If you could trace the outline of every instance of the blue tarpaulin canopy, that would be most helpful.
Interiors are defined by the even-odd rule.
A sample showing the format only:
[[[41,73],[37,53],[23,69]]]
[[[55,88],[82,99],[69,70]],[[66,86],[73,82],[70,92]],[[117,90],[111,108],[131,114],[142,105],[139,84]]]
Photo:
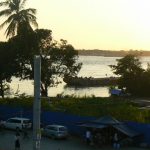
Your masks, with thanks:
[[[122,94],[122,90],[118,89],[114,89],[110,90],[111,95],[115,95],[120,96]]]
[[[110,116],[106,116],[102,117],[98,119],[86,122],[87,123],[80,124],[81,127],[93,128],[100,129],[106,128],[111,126],[112,127],[116,129],[126,135],[130,137],[134,137],[140,135],[140,133],[133,129],[132,129],[124,123],[119,121],[114,118]]]
[[[102,117],[98,119],[91,121],[92,123],[96,123],[101,124],[110,125],[111,124],[112,125],[121,124],[123,123],[110,116],[105,116],[103,117]]]
[[[135,137],[142,134],[140,134],[140,133],[135,130],[130,128],[130,127],[125,124],[119,124],[117,125],[113,125],[113,127],[126,135],[130,137]]]
[[[88,123],[84,123],[86,124],[82,124],[79,126],[84,127],[96,128],[100,129],[105,128],[108,126],[106,125],[98,124]]]

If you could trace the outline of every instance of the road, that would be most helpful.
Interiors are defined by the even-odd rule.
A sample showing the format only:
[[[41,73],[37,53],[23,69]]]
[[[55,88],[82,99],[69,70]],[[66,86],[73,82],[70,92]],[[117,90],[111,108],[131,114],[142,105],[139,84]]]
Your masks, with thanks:
[[[97,150],[101,149],[106,150],[112,150],[112,148],[110,147],[96,148],[93,146],[86,145],[80,138],[70,137],[69,139],[65,140],[54,140],[44,137],[42,137],[41,142],[41,150]],[[0,150],[14,150],[14,142],[15,132],[13,131],[9,131],[3,130],[5,131],[0,131]],[[29,137],[29,138],[25,139],[24,140],[22,136],[20,139],[21,143],[21,150],[32,150],[33,148],[32,143],[33,145],[32,136],[32,132],[30,132]],[[141,148],[136,148],[130,147],[132,148],[121,148],[121,150],[146,150]]]

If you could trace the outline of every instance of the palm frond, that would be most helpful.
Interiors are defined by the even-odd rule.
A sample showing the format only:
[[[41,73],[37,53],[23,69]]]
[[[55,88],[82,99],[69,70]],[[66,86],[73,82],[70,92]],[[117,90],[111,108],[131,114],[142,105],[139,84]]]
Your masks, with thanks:
[[[27,0],[23,0],[20,5],[20,9],[23,9]]]
[[[38,24],[36,20],[36,18],[30,18],[29,16],[28,20],[29,18],[29,23],[31,24],[36,28],[38,28]]]
[[[8,16],[12,14],[12,11],[10,9],[7,9],[0,11],[0,17],[3,16]]]
[[[25,14],[30,13],[34,15],[36,14],[37,10],[32,8],[27,8],[29,9],[24,9],[19,12],[22,13],[27,13]]]
[[[7,20],[5,21],[0,25],[0,29],[1,29],[6,25],[8,24]]]
[[[38,24],[36,20],[32,19],[30,20],[29,18],[29,22],[37,28],[38,28]]]
[[[7,9],[0,11],[0,17],[2,16],[6,16],[9,18],[6,20],[0,25],[0,28],[2,28],[6,25],[8,25],[8,26],[5,33],[6,33],[6,37],[10,36],[14,36],[16,33],[16,32],[19,28],[20,25],[21,27],[23,23],[24,24],[28,26],[29,28],[33,28],[31,26],[31,24],[35,26],[36,27],[38,27],[38,23],[37,25],[35,14],[36,14],[36,9],[31,8],[25,9],[23,9],[25,4],[27,0],[7,0],[4,2],[0,2],[0,6],[7,6]]]
[[[0,2],[0,7],[3,6],[4,7],[9,6],[10,0],[8,0],[4,2]]]
[[[11,2],[9,4],[9,8],[13,11],[19,11],[20,0],[11,0]]]
[[[14,20],[12,20],[12,21],[7,28],[5,32],[7,38],[9,36],[10,37],[14,36],[16,32],[17,22]]]
[[[30,14],[26,14],[27,18],[31,19],[36,20],[36,17],[34,15]]]
[[[35,28],[38,28],[38,24],[36,20],[36,17],[34,15],[30,14],[29,14],[27,15],[26,16],[26,22],[28,22],[28,24],[32,24]]]
[[[9,24],[8,20],[7,22],[8,19],[5,21],[0,25],[0,29],[2,29],[5,25]]]
[[[4,27],[6,25],[12,22],[13,19],[15,18],[16,14],[14,14],[12,15],[0,25],[0,29]]]
[[[31,14],[27,11],[25,10],[23,10],[19,13],[21,13],[20,16],[22,17],[22,21],[23,20],[34,25],[36,27],[38,27],[38,22],[37,24],[36,17],[32,14]]]

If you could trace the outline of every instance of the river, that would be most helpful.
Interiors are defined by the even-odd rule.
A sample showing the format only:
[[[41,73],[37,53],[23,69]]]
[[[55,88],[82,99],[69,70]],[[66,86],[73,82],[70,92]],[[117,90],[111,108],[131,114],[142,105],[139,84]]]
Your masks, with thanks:
[[[83,64],[83,65],[78,75],[78,76],[87,77],[93,77],[97,78],[102,77],[106,77],[114,76],[109,65],[113,65],[117,63],[116,60],[116,59],[120,59],[122,57],[110,57],[92,56],[79,56],[79,62],[82,62]],[[63,84],[59,84],[57,87],[53,87],[49,88],[48,95],[49,96],[55,96],[58,94],[64,93],[62,94],[65,95],[70,95],[78,97],[83,97],[83,96],[87,97],[95,95],[93,96],[98,97],[108,97],[109,95],[109,91],[108,87],[94,87],[80,88],[66,87],[64,82]],[[28,95],[33,95],[34,91],[33,81],[26,80],[24,81],[20,81],[16,78],[13,78],[11,85],[10,83],[11,90],[12,88],[12,93],[14,93],[19,90],[19,94],[25,93]],[[142,62],[143,69],[147,67],[147,63],[150,63],[150,57],[143,57],[139,60]]]

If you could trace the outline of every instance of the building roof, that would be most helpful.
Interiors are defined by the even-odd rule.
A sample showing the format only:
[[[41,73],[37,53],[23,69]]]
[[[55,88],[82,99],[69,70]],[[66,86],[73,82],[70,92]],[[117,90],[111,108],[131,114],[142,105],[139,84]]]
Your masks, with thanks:
[[[140,133],[133,129],[132,129],[124,123],[119,121],[114,118],[110,116],[104,116],[98,119],[86,122],[87,123],[80,124],[81,127],[93,128],[100,129],[106,128],[111,126],[112,127],[116,129],[126,135],[130,137],[134,137],[140,135]]]
[[[110,116],[104,116],[100,118],[92,121],[90,122],[95,123],[108,125],[121,124],[123,123]]]

